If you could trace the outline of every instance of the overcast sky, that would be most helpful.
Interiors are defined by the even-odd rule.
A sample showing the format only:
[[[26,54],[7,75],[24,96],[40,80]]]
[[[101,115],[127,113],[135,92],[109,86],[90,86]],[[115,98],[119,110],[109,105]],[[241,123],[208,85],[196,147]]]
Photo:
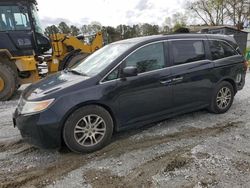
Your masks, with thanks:
[[[182,8],[184,5],[185,0],[67,0],[38,0],[39,15],[41,19],[42,23],[44,27],[48,25],[57,24],[63,20],[69,24],[74,24],[79,26],[84,24],[88,24],[93,21],[97,21],[104,25],[116,26],[120,24],[126,24],[130,25],[140,23],[146,23],[162,25],[166,17],[169,16],[178,11],[182,11]]]

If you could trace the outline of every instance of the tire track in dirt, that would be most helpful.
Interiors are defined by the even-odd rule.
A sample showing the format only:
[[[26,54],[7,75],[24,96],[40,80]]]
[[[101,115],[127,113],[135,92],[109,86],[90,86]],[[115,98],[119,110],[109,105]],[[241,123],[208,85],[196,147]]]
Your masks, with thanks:
[[[91,160],[93,161],[111,157],[118,157],[124,153],[140,149],[144,149],[156,145],[173,141],[177,141],[183,139],[189,139],[195,137],[201,137],[205,138],[207,137],[216,136],[222,132],[229,131],[233,128],[240,126],[241,122],[233,122],[224,124],[218,125],[217,126],[203,129],[194,128],[190,128],[183,131],[168,135],[162,136],[157,136],[147,137],[138,141],[132,140],[126,137],[115,141],[105,148],[99,151],[90,154],[80,155],[69,153],[60,154],[56,161],[38,166],[29,169],[20,171],[0,174],[0,187],[4,188],[7,187],[25,187],[29,186],[42,187],[46,185],[50,184],[57,179],[78,168],[86,164]],[[6,146],[1,147],[1,151],[5,150],[12,150],[16,148],[16,145],[22,144],[22,142],[17,142],[17,144]],[[24,154],[25,155],[30,155],[33,151],[25,153],[26,151],[25,149],[24,152],[20,152],[18,155]],[[162,160],[168,160],[169,155],[167,153],[165,158],[164,156]],[[159,163],[155,160],[155,166]],[[143,172],[143,167],[140,167],[141,171]],[[139,173],[134,172],[136,173],[134,176]],[[102,185],[102,182],[98,182]],[[170,159],[171,162],[171,156]]]
[[[190,145],[188,146],[180,147],[174,150],[155,157],[151,160],[147,161],[138,167],[134,169],[126,176],[120,176],[114,175],[111,171],[106,169],[102,170],[91,169],[84,173],[84,179],[86,179],[88,184],[90,184],[94,187],[98,188],[127,187],[152,187],[153,185],[152,176],[159,173],[171,172],[177,168],[180,168],[189,164],[192,160],[190,152],[195,145]],[[176,141],[182,139],[193,138],[198,136],[204,138],[208,137],[217,136],[221,133],[228,131],[235,127],[237,127],[243,122],[232,122],[234,123],[229,123],[224,126],[220,126],[211,128],[201,129],[188,129],[187,131],[178,133],[172,135],[168,135],[168,138],[163,138],[164,141],[160,143],[156,142],[155,143],[161,144],[165,142],[172,141]]]
[[[21,147],[25,144],[23,141],[24,140],[19,139],[14,141],[8,142],[4,142],[0,143],[0,152],[4,152],[9,150],[13,150],[17,149]]]
[[[111,188],[115,187],[126,188],[140,187],[149,188],[153,186],[152,176],[156,174],[161,172],[163,173],[167,171],[172,171],[183,167],[187,165],[191,162],[190,152],[192,147],[192,146],[181,147],[177,149],[170,152],[165,153],[162,155],[158,156],[147,162],[142,165],[131,172],[131,173],[124,177],[114,175],[108,170],[97,170],[91,169],[85,173],[84,178],[88,180],[87,183],[91,184],[94,188]]]

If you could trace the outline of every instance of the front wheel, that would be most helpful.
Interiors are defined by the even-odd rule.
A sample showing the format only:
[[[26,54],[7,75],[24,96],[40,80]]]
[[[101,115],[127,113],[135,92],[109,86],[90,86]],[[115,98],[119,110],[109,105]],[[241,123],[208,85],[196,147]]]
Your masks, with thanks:
[[[222,82],[216,86],[216,87],[213,94],[211,103],[209,108],[209,112],[210,111],[214,113],[219,114],[227,112],[231,106],[233,102],[234,98],[234,91],[233,86],[228,82],[224,81]]]
[[[111,139],[113,131],[113,122],[112,118],[109,113],[103,108],[99,106],[93,105],[89,105],[91,106],[86,106],[79,109],[72,113],[67,120],[64,127],[63,132],[63,137],[64,141],[69,149],[75,152],[82,153],[92,152],[98,150],[102,148],[107,144],[108,144]]]

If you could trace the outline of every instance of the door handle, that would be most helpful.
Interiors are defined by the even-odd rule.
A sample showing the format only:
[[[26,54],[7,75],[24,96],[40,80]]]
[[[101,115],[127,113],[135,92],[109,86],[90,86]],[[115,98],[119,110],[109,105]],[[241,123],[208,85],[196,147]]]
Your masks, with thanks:
[[[172,82],[172,80],[170,79],[168,80],[161,80],[160,83],[163,84],[168,84]]]
[[[183,77],[175,77],[177,78],[173,78],[174,83],[175,82],[178,81],[182,81],[183,79]]]

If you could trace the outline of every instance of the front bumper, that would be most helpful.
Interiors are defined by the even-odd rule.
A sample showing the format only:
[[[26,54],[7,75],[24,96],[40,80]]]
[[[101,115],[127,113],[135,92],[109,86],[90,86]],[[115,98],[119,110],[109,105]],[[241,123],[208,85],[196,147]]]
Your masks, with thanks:
[[[31,144],[42,148],[49,149],[57,148],[61,147],[61,131],[59,122],[55,122],[53,118],[46,117],[41,113],[42,114],[26,115],[20,115],[17,110],[16,110],[14,114],[13,115],[13,120],[14,126],[18,128],[24,140]]]

